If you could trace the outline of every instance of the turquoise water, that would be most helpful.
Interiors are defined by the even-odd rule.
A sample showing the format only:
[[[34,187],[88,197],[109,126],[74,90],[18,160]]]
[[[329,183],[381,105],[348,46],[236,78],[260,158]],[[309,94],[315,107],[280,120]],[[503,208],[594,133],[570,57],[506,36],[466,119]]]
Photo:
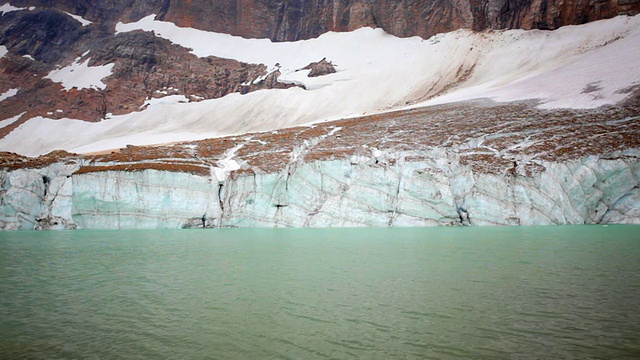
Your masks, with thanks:
[[[571,358],[630,359],[640,357],[640,226],[577,226],[567,227],[426,228],[414,229],[333,229],[133,231],[16,232],[0,233],[0,359],[96,358],[237,359],[532,359]]]

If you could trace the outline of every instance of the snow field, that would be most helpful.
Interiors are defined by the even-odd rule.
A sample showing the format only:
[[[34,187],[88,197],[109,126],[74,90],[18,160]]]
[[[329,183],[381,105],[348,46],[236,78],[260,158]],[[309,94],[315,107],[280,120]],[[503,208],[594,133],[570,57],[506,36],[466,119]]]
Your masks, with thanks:
[[[183,103],[174,97],[150,101],[144,111],[116,116],[99,123],[88,123],[71,119],[52,120],[40,117],[31,119],[0,141],[0,149],[35,156],[60,148],[76,152],[94,152],[122,147],[128,144],[142,145],[200,139],[248,132],[273,130],[292,126],[407,108],[484,98],[501,102],[534,99],[544,108],[593,108],[625,100],[630,87],[640,84],[640,16],[630,17],[623,16],[579,26],[571,26],[552,31],[532,31],[514,30],[477,33],[467,30],[438,35],[426,40],[417,37],[401,39],[390,35],[379,29],[364,28],[348,33],[327,33],[315,39],[295,42],[276,43],[263,39],[249,39],[179,27],[171,23],[158,21],[152,15],[133,23],[116,25],[116,32],[140,30],[150,31],[177,44],[187,47],[197,56],[215,56],[253,63],[263,63],[269,68],[279,67],[282,74],[280,81],[302,84],[308,89],[262,90],[243,95],[231,94],[222,98],[193,103]],[[52,72],[49,76],[67,87],[93,87],[103,89],[101,80],[110,73],[109,65],[88,68],[88,60]],[[315,78],[307,78],[308,71],[298,70],[325,57],[336,65],[337,73]],[[68,139],[68,133],[77,133],[83,136]]]

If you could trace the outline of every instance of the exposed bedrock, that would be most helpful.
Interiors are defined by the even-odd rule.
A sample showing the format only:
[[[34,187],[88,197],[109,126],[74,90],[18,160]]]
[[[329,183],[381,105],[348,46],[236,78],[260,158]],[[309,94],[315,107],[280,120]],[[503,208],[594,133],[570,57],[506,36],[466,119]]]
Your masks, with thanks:
[[[344,160],[312,161],[274,173],[243,173],[220,182],[215,176],[160,170],[80,172],[72,175],[80,165],[56,163],[40,169],[22,169],[0,172],[0,228],[7,230],[30,229],[116,229],[216,227],[324,227],[474,225],[527,225],[640,223],[640,163],[637,156],[606,158],[591,156],[577,161],[540,163],[544,170],[536,174],[520,175],[516,172],[505,176],[473,172],[471,166],[460,164],[455,154],[435,151],[423,161],[405,161],[402,156],[392,159],[353,157]]]

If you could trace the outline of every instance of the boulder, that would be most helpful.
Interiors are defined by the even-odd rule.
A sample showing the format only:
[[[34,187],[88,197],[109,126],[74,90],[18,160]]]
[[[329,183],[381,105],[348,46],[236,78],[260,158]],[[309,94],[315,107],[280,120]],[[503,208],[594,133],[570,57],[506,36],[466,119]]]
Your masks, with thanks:
[[[310,77],[316,77],[330,74],[336,72],[335,65],[323,58],[322,61],[311,63],[302,69],[307,70],[311,70],[308,75]]]

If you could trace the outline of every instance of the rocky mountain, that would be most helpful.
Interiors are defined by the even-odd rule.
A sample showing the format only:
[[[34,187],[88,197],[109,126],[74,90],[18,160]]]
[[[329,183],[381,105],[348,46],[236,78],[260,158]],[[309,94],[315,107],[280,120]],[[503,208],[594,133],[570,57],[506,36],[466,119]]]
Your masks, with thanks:
[[[206,58],[193,56],[189,51],[149,32],[120,34],[113,32],[117,23],[137,21],[151,14],[157,14],[156,19],[173,23],[180,26],[252,38],[268,38],[278,42],[313,38],[329,31],[349,31],[363,27],[378,27],[390,34],[402,37],[419,36],[425,39],[435,34],[460,29],[477,30],[511,28],[536,29],[553,29],[564,25],[578,24],[623,14],[636,14],[640,9],[640,0],[618,0],[590,2],[510,1],[502,0],[486,2],[437,0],[372,1],[368,0],[313,1],[219,0],[181,1],[159,0],[150,1],[128,0],[94,1],[12,0],[2,4],[0,20],[0,45],[7,49],[8,54],[0,59],[0,94],[17,88],[15,84],[20,83],[20,94],[1,103],[0,122],[20,115],[19,120],[0,130],[0,139],[28,119],[36,117],[65,118],[94,121],[139,110],[148,99],[165,95],[185,95],[188,102],[218,98],[234,92],[245,93],[265,88],[286,88],[294,85],[281,81],[256,83],[257,78],[263,79],[268,69],[258,63],[248,64],[212,56]],[[113,64],[112,72],[106,80],[104,89],[77,87],[69,92],[60,92],[65,88],[45,77],[54,70],[76,62],[80,64],[87,62],[88,68]]]
[[[28,8],[17,8],[12,12],[10,4],[0,18],[1,45],[9,51],[0,61],[0,94],[19,85],[20,95],[2,101],[0,121],[20,115],[20,120],[0,130],[0,138],[27,119],[39,116],[58,118],[63,117],[89,121],[99,121],[113,115],[124,114],[140,110],[146,99],[171,94],[188,94],[187,101],[217,98],[235,92],[247,92],[265,88],[285,88],[293,86],[275,82],[246,85],[265,74],[266,66],[259,64],[250,64],[214,57],[200,58],[188,53],[188,49],[173,44],[150,33],[114,34],[108,15],[118,17],[118,13],[98,6],[75,8],[71,2],[62,2],[61,6]],[[47,78],[47,74],[66,65],[86,63],[89,68],[112,64],[113,68],[104,88],[76,86],[71,90]],[[70,8],[75,11],[97,11],[93,17],[102,22],[94,23],[79,17],[75,18],[62,10]],[[86,2],[78,2],[77,6],[87,6]],[[106,19],[99,18],[106,15]]]
[[[416,36],[427,38],[436,34],[463,28],[477,30],[513,28],[532,29],[554,29],[561,26],[581,24],[623,14],[634,15],[640,11],[640,0],[598,0],[594,1],[536,0],[495,0],[487,1],[465,0],[302,0],[202,0],[182,1],[160,0],[65,1],[47,0],[12,0],[11,5],[23,7],[54,8],[76,14],[95,22],[135,21],[151,13],[158,14],[158,19],[169,21],[181,26],[254,38],[267,38],[277,41],[292,41],[316,37],[328,31],[350,31],[365,26],[382,28],[388,33],[401,37]]]

